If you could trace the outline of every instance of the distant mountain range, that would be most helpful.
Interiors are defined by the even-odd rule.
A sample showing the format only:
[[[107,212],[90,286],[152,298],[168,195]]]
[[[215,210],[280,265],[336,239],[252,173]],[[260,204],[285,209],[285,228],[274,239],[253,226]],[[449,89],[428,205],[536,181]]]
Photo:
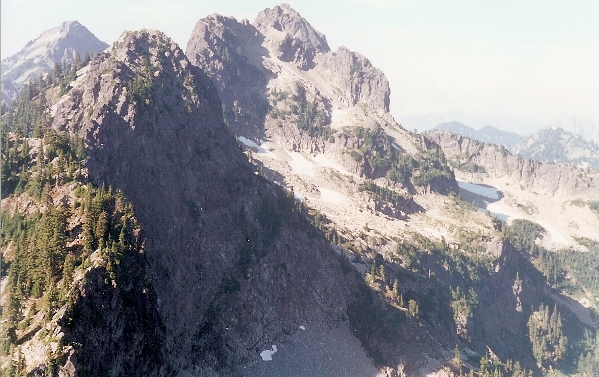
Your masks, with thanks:
[[[49,73],[54,69],[56,63],[74,63],[78,54],[82,60],[87,53],[96,53],[107,48],[108,44],[100,40],[84,26],[77,21],[68,21],[55,28],[45,31],[37,38],[27,43],[21,51],[1,61],[2,81],[2,103],[7,104],[14,100],[19,90],[31,79],[38,78],[40,74]]]
[[[512,152],[522,157],[545,162],[555,162],[586,166],[599,169],[599,147],[596,142],[587,140],[579,136],[558,127],[553,127],[540,130],[512,149]]]
[[[563,163],[599,169],[599,147],[595,141],[586,139],[580,136],[556,126],[540,130],[528,137],[512,132],[503,131],[491,126],[486,126],[478,130],[456,121],[439,124],[433,129],[446,131],[480,141],[503,146],[516,155],[526,158],[543,162],[550,162]]]
[[[493,144],[501,145],[509,149],[514,147],[525,139],[525,137],[513,132],[503,131],[491,126],[486,126],[478,130],[465,125],[460,122],[455,121],[451,122],[443,123],[435,127],[436,130],[442,130],[462,135],[480,141]]]

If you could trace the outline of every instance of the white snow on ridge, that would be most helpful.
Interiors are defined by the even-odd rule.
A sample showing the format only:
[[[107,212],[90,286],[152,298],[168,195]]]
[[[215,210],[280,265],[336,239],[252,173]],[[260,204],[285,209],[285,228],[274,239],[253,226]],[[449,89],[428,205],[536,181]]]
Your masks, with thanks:
[[[499,195],[497,189],[494,188],[461,181],[457,181],[459,188],[470,192],[476,194],[483,196],[490,199],[499,200]]]
[[[257,153],[266,155],[270,157],[276,158],[272,152],[264,148],[265,143],[261,140],[261,145],[256,144],[256,143],[249,139],[243,136],[238,136],[238,140],[248,147],[254,149]]]
[[[308,176],[315,177],[314,168],[314,163],[306,158],[301,154],[297,152],[290,152],[288,153],[292,160],[288,162],[289,165],[295,173],[299,175],[304,174]]]
[[[273,355],[277,352],[277,348],[276,345],[272,345],[272,349],[270,350],[265,350],[260,353],[260,355],[263,361],[272,361],[272,355]]]
[[[325,187],[318,187],[319,192],[320,190],[322,200],[335,204],[342,204],[345,200],[345,196],[337,190],[324,188]]]
[[[254,148],[258,150],[260,148],[256,143],[249,139],[243,136],[239,136],[238,139],[240,141],[244,144],[249,147]]]

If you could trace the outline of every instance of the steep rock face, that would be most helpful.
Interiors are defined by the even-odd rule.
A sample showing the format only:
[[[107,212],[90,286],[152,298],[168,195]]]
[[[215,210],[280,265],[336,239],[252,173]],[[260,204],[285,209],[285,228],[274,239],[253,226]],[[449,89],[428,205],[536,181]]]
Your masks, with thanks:
[[[191,64],[176,44],[156,30],[124,34],[111,50],[97,57],[82,78],[75,83],[70,96],[58,106],[52,127],[85,136],[89,156],[87,167],[93,181],[119,188],[133,204],[146,235],[145,248],[149,263],[149,274],[156,292],[159,312],[165,327],[165,346],[168,365],[177,370],[199,366],[216,369],[226,369],[256,356],[265,343],[294,332],[301,323],[311,322],[318,327],[343,318],[346,299],[343,274],[338,258],[330,246],[295,213],[294,201],[274,185],[255,175],[251,166],[222,121],[221,103],[213,85],[203,72]]]
[[[510,176],[517,182],[528,187],[533,190],[537,190],[551,194],[561,193],[569,195],[599,195],[599,174],[595,171],[590,171],[566,165],[545,163],[521,158],[513,155],[504,148],[496,145],[484,143],[444,131],[434,130],[427,133],[427,137],[440,145],[448,159],[460,164],[475,164],[483,167],[486,173],[495,177]]]
[[[165,355],[167,350],[165,346],[165,329],[156,307],[156,297],[147,284],[146,265],[143,254],[138,254],[134,259],[128,260],[121,287],[111,283],[109,274],[104,266],[95,266],[87,270],[71,310],[61,321],[61,330],[65,333],[61,343],[74,346],[66,359],[64,376],[89,375],[129,375],[133,373],[146,375],[165,374],[170,371]]]
[[[279,59],[288,62],[292,62],[299,68],[305,70],[314,67],[314,58],[317,53],[326,53],[330,51],[328,44],[324,35],[316,30],[303,18],[287,4],[283,4],[270,9],[266,9],[258,14],[253,23],[261,33],[266,36],[272,50]]]
[[[8,103],[13,100],[18,90],[31,79],[37,79],[40,74],[52,72],[56,62],[63,63],[74,63],[78,54],[81,59],[88,53],[94,53],[104,50],[108,45],[98,39],[85,27],[75,20],[62,23],[59,27],[45,31],[37,38],[27,43],[25,47],[18,53],[3,60],[2,65],[3,96],[2,101]]]
[[[536,369],[536,362],[530,348],[527,336],[521,336],[528,333],[527,322],[532,308],[537,308],[547,298],[548,289],[543,275],[536,270],[529,260],[508,243],[503,243],[500,248],[501,254],[494,263],[495,271],[477,293],[480,300],[474,311],[474,316],[469,321],[468,326],[473,348],[483,354],[487,346],[502,360],[517,359],[528,368]]]
[[[344,93],[346,93],[346,99],[353,105],[363,102],[375,108],[382,109],[388,112],[390,103],[390,91],[388,81],[383,73],[379,70],[372,66],[369,60],[360,54],[351,51],[344,47],[340,47],[336,52],[323,55],[317,58],[316,70],[320,72],[325,78]]]
[[[268,111],[268,103],[265,97],[267,78],[267,73],[261,66],[262,58],[269,53],[261,44],[263,37],[254,27],[246,21],[240,23],[233,19],[217,15],[213,15],[198,21],[187,44],[186,51],[191,63],[206,70],[216,86],[223,104],[223,115],[235,134],[241,134],[243,129],[249,137],[261,137],[261,126]]]
[[[264,10],[257,16],[253,26],[245,21],[240,22],[235,19],[214,15],[199,20],[187,44],[186,53],[192,63],[205,70],[214,83],[223,101],[225,118],[235,134],[259,140],[265,136],[265,120],[273,105],[273,97],[280,99],[282,91],[297,94],[295,88],[301,86],[301,90],[310,92],[312,96],[322,91],[321,101],[329,114],[332,102],[337,102],[342,106],[352,106],[360,103],[384,113],[389,111],[389,84],[383,73],[362,56],[341,47],[335,54],[330,50],[325,37],[317,31],[295,11],[285,4]],[[290,63],[304,73],[291,73],[285,63]]]

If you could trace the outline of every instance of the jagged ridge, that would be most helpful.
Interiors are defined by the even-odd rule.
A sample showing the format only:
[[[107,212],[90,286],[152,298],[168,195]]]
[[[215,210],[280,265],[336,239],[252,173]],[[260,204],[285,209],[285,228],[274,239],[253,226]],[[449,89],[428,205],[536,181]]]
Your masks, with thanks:
[[[294,212],[294,203],[280,189],[257,176],[222,121],[221,105],[214,87],[202,71],[191,65],[177,45],[157,30],[123,34],[110,50],[94,60],[69,97],[58,106],[52,127],[85,136],[90,157],[86,164],[93,182],[109,184],[121,190],[132,202],[146,235],[146,249],[151,277],[157,294],[158,309],[165,326],[168,364],[178,371],[196,365],[217,369],[231,368],[255,354],[265,341],[278,338],[303,323],[312,322],[313,326],[343,317],[346,298],[341,265],[330,246],[311,231]]]

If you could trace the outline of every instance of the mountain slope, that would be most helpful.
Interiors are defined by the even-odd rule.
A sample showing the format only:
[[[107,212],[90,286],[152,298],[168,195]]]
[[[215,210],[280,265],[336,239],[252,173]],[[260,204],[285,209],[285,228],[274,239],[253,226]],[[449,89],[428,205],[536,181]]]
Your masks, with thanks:
[[[38,79],[41,74],[53,72],[56,63],[75,63],[77,59],[83,60],[86,54],[100,52],[109,46],[105,43],[99,40],[86,28],[77,21],[69,21],[63,23],[58,27],[45,31],[37,38],[27,43],[22,50],[2,61],[2,103],[9,103],[14,99],[19,89],[31,79]]]
[[[541,130],[531,136],[514,147],[512,152],[526,158],[547,162],[566,163],[576,165],[587,166],[595,169],[599,169],[599,147],[596,142],[588,141],[561,128],[554,127]]]
[[[533,221],[543,225],[547,231],[545,245],[551,248],[563,247],[564,245],[577,246],[579,237],[595,237],[595,230],[599,225],[599,221],[587,205],[578,206],[572,203],[592,201],[599,196],[599,173],[594,170],[560,164],[549,163],[526,159],[513,155],[504,148],[492,144],[488,144],[444,131],[428,131],[427,136],[440,145],[448,159],[455,169],[456,175],[461,181],[486,185],[495,191],[501,192],[494,198],[483,197],[484,207],[490,211],[511,219],[519,218]]]
[[[260,13],[255,26],[216,14],[199,21],[189,46],[190,58],[162,32],[151,30],[128,32],[65,83],[45,82],[1,116],[14,132],[3,133],[3,199],[2,257],[11,264],[1,269],[0,365],[10,374],[61,372],[65,375],[211,375],[334,375],[447,376],[463,373],[517,377],[531,374],[583,372],[592,375],[598,366],[594,311],[599,305],[598,240],[593,237],[599,218],[593,213],[599,204],[585,199],[597,190],[594,172],[519,160],[500,147],[437,131],[427,136],[411,133],[397,125],[388,112],[389,91],[384,75],[358,54],[342,48],[335,53],[327,50],[325,38],[286,4]],[[532,222],[543,218],[531,203],[515,202],[531,216],[505,223],[459,199],[456,194],[478,186],[479,202],[500,202],[519,190],[563,211],[575,205],[582,219],[564,220],[577,246],[552,251],[544,246],[552,228]],[[456,182],[457,176],[503,183],[501,190]]]
[[[210,81],[200,70],[191,65],[181,50],[159,31],[142,31],[123,35],[110,53],[100,54],[74,86],[69,97],[58,105],[52,127],[85,137],[89,155],[86,165],[92,181],[120,189],[133,204],[146,237],[145,242],[150,272],[166,334],[167,363],[177,370],[198,367],[229,370],[240,363],[256,357],[258,349],[288,333],[294,333],[303,322],[318,327],[342,318],[347,299],[343,272],[339,258],[328,244],[310,229],[309,224],[298,214],[294,202],[279,188],[256,175],[234,139],[222,122],[220,100]]]
[[[286,187],[320,216],[319,225],[332,241],[342,247],[367,285],[356,305],[349,305],[349,317],[362,344],[379,367],[410,375],[424,375],[452,367],[446,352],[452,353],[457,344],[472,356],[470,368],[483,370],[482,361],[489,349],[501,360],[518,360],[519,364],[539,372],[550,364],[557,369],[559,361],[544,360],[531,350],[527,324],[529,319],[549,297],[544,278],[520,244],[517,249],[503,236],[509,226],[450,195],[459,192],[453,170],[447,165],[457,160],[432,138],[408,132],[397,124],[388,112],[389,91],[384,74],[372,66],[365,57],[341,47],[337,52],[326,51],[323,41],[305,19],[287,5],[281,5],[261,12],[253,23],[215,15],[199,20],[190,38],[186,52],[191,62],[205,70],[224,100],[224,115],[230,127],[259,171],[277,184]],[[576,194],[588,191],[581,185],[591,182],[567,170],[563,181],[550,183],[539,174],[531,178],[528,165],[516,166],[497,157],[504,174],[514,167],[546,189],[543,199],[557,192]],[[255,85],[245,86],[243,72],[257,72]],[[520,278],[526,281],[526,292],[521,295],[512,288]],[[582,327],[574,318],[570,330],[578,338]],[[369,312],[380,300],[387,304],[381,312]],[[504,370],[507,375],[521,371]],[[559,313],[570,312],[560,306]],[[418,307],[427,309],[416,313]]]
[[[266,159],[260,154],[254,155],[267,169],[281,173],[300,196],[311,195],[303,188],[321,185],[308,179],[298,171],[297,176],[303,181],[296,181],[281,169],[294,169],[293,159],[303,160],[310,155],[323,158],[351,173],[369,179],[392,177],[393,184],[415,193],[414,185],[429,187],[434,191],[446,192],[457,189],[450,172],[442,163],[430,165],[430,156],[439,153],[438,149],[400,127],[388,112],[390,90],[387,80],[382,72],[374,67],[365,57],[341,47],[335,52],[330,51],[324,37],[287,4],[263,11],[257,16],[253,26],[247,22],[214,15],[198,21],[187,45],[187,53],[191,62],[205,70],[214,83],[223,101],[223,114],[232,131],[243,141],[258,145],[263,141],[269,142],[268,147],[276,158]],[[399,166],[401,157],[404,161],[415,160],[411,167],[403,169]]]

